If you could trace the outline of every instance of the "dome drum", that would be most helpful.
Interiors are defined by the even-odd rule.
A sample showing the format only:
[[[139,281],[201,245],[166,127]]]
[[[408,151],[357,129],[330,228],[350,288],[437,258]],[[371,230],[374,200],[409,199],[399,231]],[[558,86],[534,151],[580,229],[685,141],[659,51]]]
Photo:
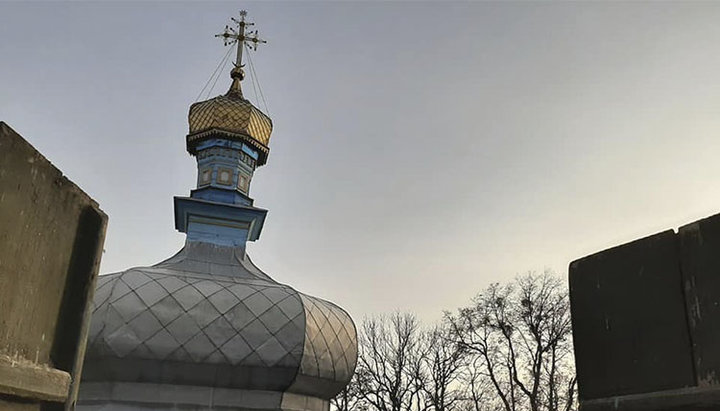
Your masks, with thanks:
[[[87,411],[94,410],[111,411],[141,410],[164,411],[207,411],[208,409],[228,411],[269,410],[302,411],[329,411],[330,407],[329,401],[321,398],[298,394],[267,391],[199,386],[181,386],[169,384],[113,382],[100,382],[98,383],[85,383],[84,388],[84,402],[78,408]],[[120,406],[108,405],[122,403]]]

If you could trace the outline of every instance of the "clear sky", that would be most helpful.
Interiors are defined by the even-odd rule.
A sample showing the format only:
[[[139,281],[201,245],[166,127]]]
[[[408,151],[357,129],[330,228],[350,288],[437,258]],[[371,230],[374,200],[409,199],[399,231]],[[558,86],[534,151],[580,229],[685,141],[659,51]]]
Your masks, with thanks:
[[[508,280],[520,272],[550,268],[565,275],[570,261],[595,251],[720,212],[720,3],[582,3],[578,2],[430,3],[233,2],[229,3],[0,3],[0,120],[6,121],[100,203],[110,217],[102,269],[104,273],[161,261],[182,247],[184,236],[174,230],[172,196],[187,195],[195,183],[195,163],[185,150],[188,110],[226,50],[214,36],[243,7],[269,44],[252,55],[275,126],[268,164],[256,173],[251,192],[258,206],[271,210],[260,240],[248,248],[255,262],[277,280],[339,303],[357,317],[397,309],[414,311],[429,322],[440,317],[443,309],[456,309],[491,282]],[[224,93],[230,82],[226,72],[211,95]],[[254,97],[248,82],[245,95]]]

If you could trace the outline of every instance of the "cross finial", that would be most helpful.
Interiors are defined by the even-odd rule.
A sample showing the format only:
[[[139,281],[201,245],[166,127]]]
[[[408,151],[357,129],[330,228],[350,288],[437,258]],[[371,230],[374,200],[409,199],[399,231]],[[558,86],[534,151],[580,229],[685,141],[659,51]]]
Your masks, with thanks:
[[[247,11],[241,10],[239,14],[241,19],[230,17],[237,27],[237,28],[226,25],[224,32],[215,36],[216,37],[222,37],[226,46],[229,45],[237,44],[237,55],[235,65],[238,68],[242,67],[242,57],[243,49],[246,45],[256,51],[258,44],[263,44],[268,42],[259,38],[257,30],[253,31],[246,28],[249,26],[253,26],[255,24],[246,21]]]

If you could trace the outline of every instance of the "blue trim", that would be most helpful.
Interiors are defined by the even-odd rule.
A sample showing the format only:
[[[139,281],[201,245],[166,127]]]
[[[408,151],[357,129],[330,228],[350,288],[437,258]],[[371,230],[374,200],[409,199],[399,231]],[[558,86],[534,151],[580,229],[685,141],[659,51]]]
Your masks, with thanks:
[[[205,218],[216,221],[218,226],[222,226],[223,222],[230,223],[244,223],[249,225],[247,236],[247,241],[254,241],[258,239],[262,230],[267,213],[267,210],[253,207],[229,204],[207,201],[199,199],[186,197],[174,197],[175,222],[175,226],[177,230],[184,233],[188,233],[188,223],[191,215]]]
[[[196,147],[196,151],[201,151],[201,150],[213,147],[219,147],[230,148],[240,150],[243,148],[244,144],[240,142],[224,139],[215,138],[206,140],[199,143]]]
[[[255,159],[257,161],[259,157],[259,155],[257,151],[249,146],[245,144],[243,144],[242,147],[242,151],[244,152]]]
[[[256,163],[253,159],[258,157],[258,153],[245,144],[219,138],[215,138],[204,141],[198,145],[197,159],[198,177],[197,190],[192,191],[191,197],[216,202],[223,202],[233,204],[252,205],[252,200],[247,195]],[[219,180],[220,172],[224,169],[232,173],[227,180],[223,178],[223,185]],[[203,170],[210,170],[210,177],[209,181],[200,180]],[[248,179],[246,184],[240,184],[240,175]],[[213,190],[199,191],[210,187]]]
[[[234,189],[223,189],[210,186],[205,186],[205,187],[193,190],[191,190],[191,197],[194,198],[212,202],[244,205],[247,206],[252,206],[253,200],[239,191]]]
[[[187,241],[196,242],[210,243],[221,246],[234,247],[244,247],[246,243],[248,234],[248,229],[243,227],[232,227],[216,223],[215,221],[195,221],[191,218],[189,219],[187,233]]]

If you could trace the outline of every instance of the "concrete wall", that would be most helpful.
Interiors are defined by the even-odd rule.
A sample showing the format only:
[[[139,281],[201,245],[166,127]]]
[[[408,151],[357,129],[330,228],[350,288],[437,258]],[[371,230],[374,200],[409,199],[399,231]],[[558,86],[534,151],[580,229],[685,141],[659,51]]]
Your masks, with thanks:
[[[570,264],[570,290],[575,352],[581,409],[586,411],[605,410],[701,410],[720,409],[720,214],[680,227],[677,233],[670,230],[579,259]]]
[[[76,393],[83,358],[89,318],[88,304],[91,300],[99,266],[107,218],[95,202],[68,179],[28,143],[5,123],[0,122],[0,409],[5,410],[41,410],[70,409]]]

